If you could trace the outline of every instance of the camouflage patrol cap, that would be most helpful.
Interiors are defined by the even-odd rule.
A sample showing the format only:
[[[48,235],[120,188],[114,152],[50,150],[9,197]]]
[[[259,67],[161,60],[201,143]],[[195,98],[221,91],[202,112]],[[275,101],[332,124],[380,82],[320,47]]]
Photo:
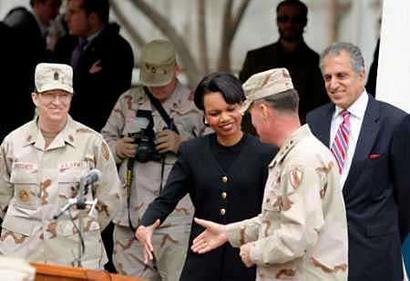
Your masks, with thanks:
[[[73,70],[71,66],[65,64],[45,63],[41,63],[36,66],[35,71],[35,83],[36,91],[39,93],[52,90],[63,90],[73,94]]]
[[[291,89],[294,89],[292,81],[288,71],[286,68],[276,68],[272,69],[252,75],[242,86],[244,90],[246,98],[245,102],[241,108],[242,113],[246,112],[250,106],[254,101],[269,97]]]
[[[176,68],[176,53],[174,47],[170,42],[166,40],[158,39],[150,42],[145,45],[142,50],[140,62],[140,79],[142,84],[146,86],[155,87],[162,86],[166,85],[172,81]]]

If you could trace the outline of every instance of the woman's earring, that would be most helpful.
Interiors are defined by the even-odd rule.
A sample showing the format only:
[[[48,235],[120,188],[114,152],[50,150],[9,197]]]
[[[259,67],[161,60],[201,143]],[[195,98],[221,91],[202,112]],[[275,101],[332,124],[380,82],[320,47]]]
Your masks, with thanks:
[[[206,118],[204,116],[203,118],[203,122],[205,125],[206,126],[210,125],[209,124]]]

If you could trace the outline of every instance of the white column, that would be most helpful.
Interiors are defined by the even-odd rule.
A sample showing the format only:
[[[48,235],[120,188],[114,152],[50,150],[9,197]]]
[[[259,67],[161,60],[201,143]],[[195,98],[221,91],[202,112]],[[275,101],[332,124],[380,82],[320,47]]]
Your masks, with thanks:
[[[408,112],[410,112],[410,20],[410,1],[406,0],[384,0],[383,11],[381,35],[381,41],[379,59],[376,98],[388,102]],[[409,235],[404,244],[410,243]],[[409,257],[409,252],[404,254]],[[406,275],[405,280],[409,280]]]
[[[385,101],[394,105],[410,113],[410,0],[384,0],[381,34],[381,41],[378,70],[377,87],[376,95],[377,99]]]

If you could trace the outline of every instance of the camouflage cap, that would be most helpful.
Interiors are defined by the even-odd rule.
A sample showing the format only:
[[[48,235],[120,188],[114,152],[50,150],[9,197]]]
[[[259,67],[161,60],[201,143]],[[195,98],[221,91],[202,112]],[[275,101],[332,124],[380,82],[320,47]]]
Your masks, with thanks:
[[[41,63],[36,66],[35,71],[35,83],[36,91],[39,93],[52,90],[63,90],[73,94],[73,70],[71,66],[64,64],[45,63]]]
[[[146,86],[156,87],[165,85],[171,82],[174,76],[176,68],[176,54],[175,50],[173,46],[170,42],[166,40],[159,40],[154,40],[148,43],[143,47],[140,60],[140,79],[142,84]]]
[[[272,69],[252,75],[242,86],[244,90],[246,98],[242,107],[241,108],[242,113],[246,112],[252,103],[257,100],[269,97],[288,90],[294,89],[292,81],[288,71],[286,68],[276,68]]]

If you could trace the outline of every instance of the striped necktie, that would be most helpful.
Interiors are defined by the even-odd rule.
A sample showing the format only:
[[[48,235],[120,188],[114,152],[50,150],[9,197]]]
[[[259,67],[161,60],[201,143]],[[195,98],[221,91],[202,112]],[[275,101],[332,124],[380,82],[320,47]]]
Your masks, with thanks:
[[[340,113],[343,119],[343,120],[338,129],[336,133],[335,138],[332,144],[331,149],[332,152],[336,159],[339,168],[339,172],[342,173],[344,165],[345,164],[348,145],[350,132],[350,113],[345,110]]]

